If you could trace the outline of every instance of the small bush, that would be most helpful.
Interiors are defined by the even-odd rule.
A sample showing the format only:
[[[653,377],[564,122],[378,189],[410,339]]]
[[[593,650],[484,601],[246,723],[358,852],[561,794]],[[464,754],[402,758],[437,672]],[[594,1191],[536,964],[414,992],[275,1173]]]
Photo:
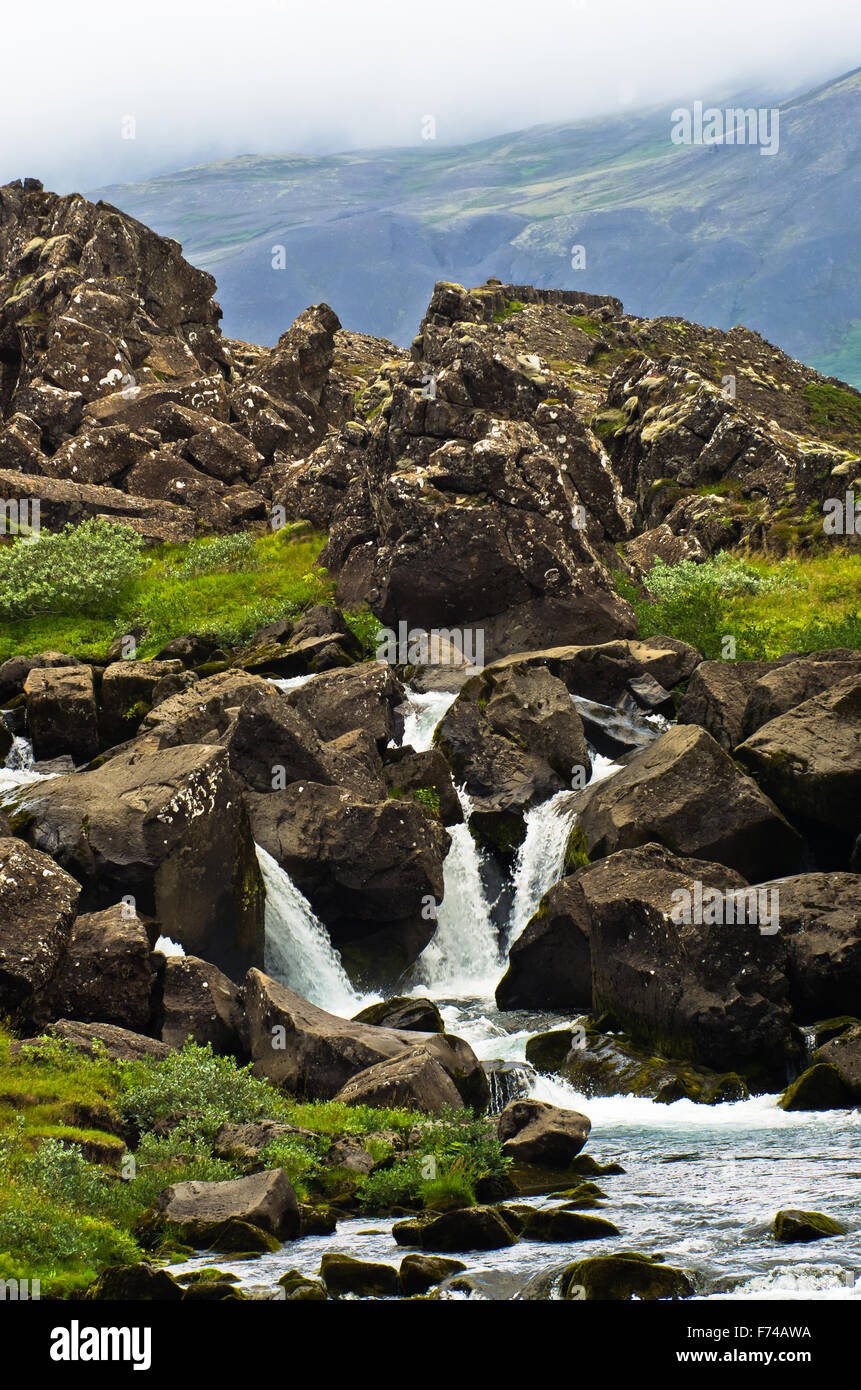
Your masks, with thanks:
[[[46,614],[71,615],[98,609],[101,615],[117,613],[129,582],[140,572],[142,539],[134,530],[102,520],[88,520],[77,526],[68,525],[55,535],[45,532],[0,548],[0,615],[12,620]]]
[[[123,1099],[124,1113],[144,1131],[150,1129],[155,1121],[174,1114],[187,1112],[193,1119],[193,1133],[210,1140],[223,1122],[245,1123],[286,1113],[287,1103],[265,1080],[252,1076],[251,1066],[239,1067],[231,1058],[213,1055],[210,1044],[202,1046],[187,1041],[184,1046],[146,1070],[133,1084]]]
[[[238,533],[199,541],[192,544],[182,563],[175,572],[181,578],[220,572],[240,571],[245,572],[259,568],[260,561],[256,551],[253,536],[247,533]]]

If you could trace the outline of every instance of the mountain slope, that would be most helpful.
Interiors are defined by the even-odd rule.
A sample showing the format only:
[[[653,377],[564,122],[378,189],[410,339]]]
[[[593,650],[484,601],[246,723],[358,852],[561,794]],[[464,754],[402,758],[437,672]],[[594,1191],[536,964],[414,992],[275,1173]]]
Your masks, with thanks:
[[[767,158],[752,146],[674,146],[666,108],[627,118],[529,130],[458,148],[421,147],[317,157],[246,156],[139,183],[100,189],[100,196],[182,243],[189,259],[217,275],[227,333],[271,343],[308,302],[327,300],[346,324],[406,344],[438,278],[476,285],[491,274],[507,281],[613,293],[640,315],[673,314],[724,328],[743,322],[825,372],[861,383],[861,236],[855,215],[861,194],[861,81],[860,69],[781,105],[780,150]],[[586,270],[571,269],[573,245],[586,247]],[[285,269],[273,270],[273,248],[284,247]]]

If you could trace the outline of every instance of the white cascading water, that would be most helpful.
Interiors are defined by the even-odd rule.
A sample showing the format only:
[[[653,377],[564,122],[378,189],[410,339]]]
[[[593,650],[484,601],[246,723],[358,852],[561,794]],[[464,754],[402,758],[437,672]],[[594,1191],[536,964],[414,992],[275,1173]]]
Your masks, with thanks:
[[[441,721],[456,698],[455,692],[429,692],[427,693],[411,693],[406,705],[405,726],[402,744],[411,746],[417,751],[425,751],[432,747],[433,734],[437,725]]]
[[[309,1001],[330,1012],[348,1018],[355,1014],[369,999],[356,993],[332,944],[327,929],[315,915],[309,902],[274,858],[258,845],[256,849],[266,892],[264,967],[269,975]]]
[[[499,976],[501,963],[497,937],[481,879],[481,858],[468,824],[471,808],[469,798],[462,788],[457,792],[464,815],[464,823],[449,828],[451,843],[444,865],[444,898],[438,910],[436,934],[417,962],[416,978],[426,991],[440,997],[491,997]]]
[[[563,877],[565,853],[569,836],[575,821],[574,792],[561,791],[546,801],[530,809],[525,815],[526,835],[519,848],[513,874],[515,892],[506,943],[508,949],[519,938],[545,893]],[[619,766],[601,755],[593,754],[590,785],[611,775]]]

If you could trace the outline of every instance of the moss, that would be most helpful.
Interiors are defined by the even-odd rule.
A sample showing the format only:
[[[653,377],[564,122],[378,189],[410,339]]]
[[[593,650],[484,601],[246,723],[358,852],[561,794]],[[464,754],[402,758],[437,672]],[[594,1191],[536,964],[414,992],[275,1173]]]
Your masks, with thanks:
[[[505,321],[524,311],[525,307],[524,303],[515,299],[510,300],[505,300],[503,309],[493,315],[493,322],[500,323]]]
[[[854,1105],[853,1096],[837,1067],[832,1064],[818,1062],[804,1071],[783,1093],[778,1103],[784,1111],[813,1111],[850,1108]]]
[[[779,1243],[809,1243],[822,1239],[846,1233],[846,1228],[832,1218],[820,1212],[790,1209],[779,1211],[775,1217],[773,1227],[774,1240]]]
[[[691,1297],[695,1291],[692,1281],[682,1270],[654,1262],[650,1257],[634,1252],[622,1252],[609,1256],[600,1256],[577,1262],[567,1267],[563,1274],[560,1287],[564,1298],[609,1301],[680,1299]]]
[[[441,810],[439,793],[432,787],[424,786],[411,790],[412,798],[435,817],[440,820]]]
[[[566,845],[564,857],[564,873],[568,875],[573,873],[578,869],[586,866],[590,863],[587,840],[584,831],[578,823],[570,831]]]

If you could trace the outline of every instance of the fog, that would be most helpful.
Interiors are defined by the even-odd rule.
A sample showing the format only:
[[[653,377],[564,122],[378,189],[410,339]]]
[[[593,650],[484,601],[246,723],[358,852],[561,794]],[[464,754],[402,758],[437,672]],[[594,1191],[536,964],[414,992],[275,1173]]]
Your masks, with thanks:
[[[621,0],[427,0],[327,0],[246,0],[242,5],[216,0],[150,0],[144,5],[42,0],[38,6],[18,5],[4,16],[3,118],[0,130],[0,182],[32,174],[60,193],[141,178],[197,163],[247,153],[316,153],[360,147],[420,144],[423,121],[432,116],[438,143],[453,144],[546,122],[564,122],[687,98],[720,101],[737,92],[761,93],[763,101],[814,85],[861,63],[861,9],[856,0],[726,0],[719,6]]]

